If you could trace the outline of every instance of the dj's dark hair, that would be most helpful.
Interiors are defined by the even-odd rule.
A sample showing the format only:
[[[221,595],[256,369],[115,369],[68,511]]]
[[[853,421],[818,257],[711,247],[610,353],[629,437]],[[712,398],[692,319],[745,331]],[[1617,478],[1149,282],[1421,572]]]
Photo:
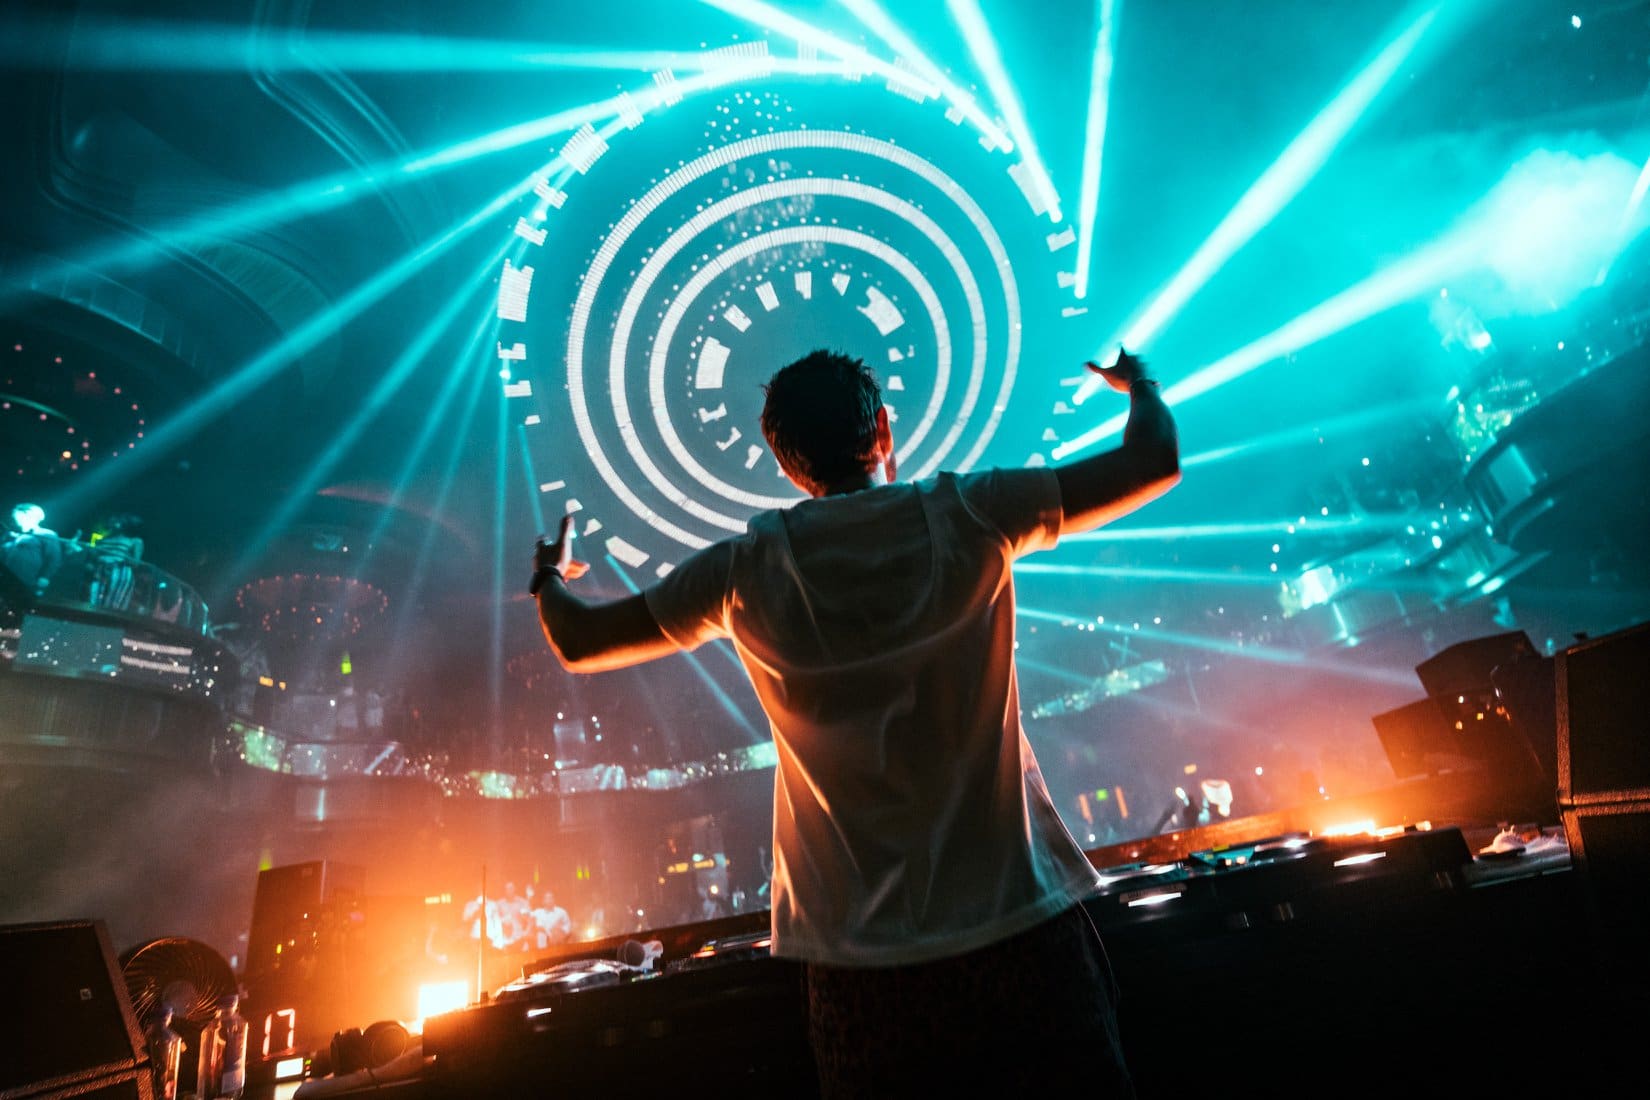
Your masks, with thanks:
[[[761,418],[761,430],[785,473],[806,490],[817,495],[833,485],[869,472],[875,464],[877,411],[882,407],[881,390],[874,374],[861,359],[821,348],[781,368],[764,387],[765,402]]]

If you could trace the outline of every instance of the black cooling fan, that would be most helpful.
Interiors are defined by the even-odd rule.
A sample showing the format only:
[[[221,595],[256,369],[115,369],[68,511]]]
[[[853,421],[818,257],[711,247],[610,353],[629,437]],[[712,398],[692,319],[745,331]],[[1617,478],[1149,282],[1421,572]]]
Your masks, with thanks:
[[[237,984],[228,962],[210,946],[188,938],[168,937],[143,943],[122,954],[121,967],[138,1021],[145,1023],[163,1005],[172,1007],[174,1021],[198,1028],[211,1020],[220,998],[237,993]]]

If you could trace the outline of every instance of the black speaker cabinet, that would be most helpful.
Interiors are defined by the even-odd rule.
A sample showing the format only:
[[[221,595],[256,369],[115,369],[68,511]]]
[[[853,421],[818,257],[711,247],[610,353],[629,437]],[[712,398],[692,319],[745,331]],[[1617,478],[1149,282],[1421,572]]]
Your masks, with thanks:
[[[244,984],[247,996],[241,1010],[252,1025],[251,1044],[256,1055],[318,1049],[338,1027],[354,1022],[359,974],[349,965],[364,877],[361,867],[329,861],[309,861],[259,871],[249,932]]]
[[[1611,908],[1620,910],[1636,919],[1650,938],[1650,875],[1645,872],[1650,855],[1650,790],[1638,799],[1586,804],[1566,810],[1564,816],[1566,835],[1574,859],[1584,868],[1593,891],[1608,900]]]
[[[0,1100],[53,1097],[137,1098],[152,1100],[153,1086],[142,1035],[102,921],[72,921],[0,926],[0,964],[11,1023],[0,1028]]]
[[[1434,699],[1427,697],[1374,716],[1372,721],[1394,774],[1401,779],[1429,774],[1433,770],[1427,756],[1454,748],[1453,729],[1445,720]]]
[[[360,868],[327,861],[313,861],[265,869],[259,872],[249,932],[246,972],[249,986],[281,973],[306,936],[314,936],[328,907],[360,898],[363,876]]]
[[[1643,978],[1650,975],[1650,879],[1645,853],[1650,852],[1650,660],[1650,624],[1645,624],[1579,644],[1556,656],[1554,672],[1558,737],[1559,807],[1571,853],[1591,900],[1603,947],[1611,966]]]
[[[1637,799],[1635,792],[1650,792],[1650,622],[1620,632],[1579,643],[1556,656],[1554,672],[1557,713],[1560,801],[1577,805]]]
[[[1526,633],[1521,630],[1464,641],[1448,647],[1416,666],[1416,673],[1428,695],[1436,699],[1446,699],[1463,695],[1471,695],[1490,688],[1495,669],[1523,660],[1535,658],[1537,653]]]
[[[1556,784],[1551,660],[1538,655],[1525,632],[1517,631],[1465,641],[1449,647],[1416,666],[1416,673],[1426,690],[1428,699],[1376,716],[1375,723],[1395,772],[1401,777],[1449,768],[1476,767],[1484,772],[1503,805],[1498,815],[1533,812],[1544,821],[1553,821],[1553,794]]]

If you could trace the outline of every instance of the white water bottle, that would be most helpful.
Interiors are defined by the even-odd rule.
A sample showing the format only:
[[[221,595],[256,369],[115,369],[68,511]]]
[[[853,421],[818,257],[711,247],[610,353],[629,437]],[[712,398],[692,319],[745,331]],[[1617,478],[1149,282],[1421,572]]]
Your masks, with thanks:
[[[153,1071],[156,1093],[159,1100],[177,1100],[183,1040],[170,1026],[173,1015],[173,1008],[164,1005],[154,1016],[146,1033],[146,1041]]]
[[[221,1001],[213,1018],[202,1027],[198,1043],[194,1097],[198,1100],[214,1100],[219,1094],[223,1057],[223,1036],[224,1010]]]
[[[238,1014],[238,996],[228,996],[221,1001],[221,1022],[219,1034],[222,1050],[217,1096],[229,1100],[239,1100],[245,1088],[249,1028],[247,1021]]]

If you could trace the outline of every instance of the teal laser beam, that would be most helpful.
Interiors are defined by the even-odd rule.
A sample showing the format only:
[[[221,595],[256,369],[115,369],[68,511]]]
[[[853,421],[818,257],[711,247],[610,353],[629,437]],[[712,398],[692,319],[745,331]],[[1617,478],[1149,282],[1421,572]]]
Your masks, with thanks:
[[[683,652],[679,655],[688,663],[700,680],[706,685],[729,716],[756,741],[766,738],[766,732],[757,730],[722,686],[708,671],[694,653]],[[604,554],[604,559],[631,594],[640,594],[641,589],[620,562],[610,554]]]
[[[321,455],[312,463],[300,482],[282,495],[280,503],[252,539],[228,574],[235,579],[244,575],[268,547],[271,539],[291,521],[344,459],[374,421],[426,361],[430,350],[464,310],[474,307],[476,292],[488,283],[510,249],[508,242],[486,258],[447,300],[445,304],[402,351]]]
[[[1391,84],[1438,17],[1438,8],[1431,5],[1417,15],[1407,14],[1400,19],[1401,29],[1334,95],[1242,196],[1175,275],[1106,348],[1115,348],[1119,343],[1135,352],[1145,347],[1237,251],[1274,220],[1278,213],[1309,183]],[[1073,404],[1081,405],[1099,388],[1099,379],[1086,379],[1073,395]]]
[[[1079,300],[1087,297],[1093,261],[1093,241],[1098,210],[1113,59],[1118,0],[1097,0],[1097,20],[1096,41],[1091,70],[1081,178],[1078,198],[1076,267],[1073,294]]]
[[[1007,125],[1008,131],[1018,146],[1021,157],[1036,189],[1041,193],[1048,217],[1056,224],[1062,220],[1059,195],[1031,133],[1030,126],[997,44],[977,0],[946,0],[949,9]]]
[[[16,71],[58,65],[58,59],[37,47],[41,36],[66,36],[69,48],[65,66],[74,71],[250,72],[309,71],[320,68],[356,73],[485,73],[539,71],[644,71],[669,68],[691,72],[705,65],[703,52],[676,50],[601,49],[573,44],[341,30],[310,27],[269,29],[239,24],[149,19],[111,19],[81,13],[73,21],[0,20],[0,63]]]
[[[862,23],[895,51],[896,56],[913,65],[921,75],[941,91],[944,96],[981,135],[1001,152],[1013,152],[1013,139],[983,111],[973,96],[953,82],[906,32],[902,29],[876,0],[838,0]]]
[[[353,289],[336,303],[319,312],[194,401],[149,436],[144,446],[97,470],[68,493],[58,506],[71,511],[135,476],[175,449],[325,338],[383,298],[516,201],[532,187],[536,173],[500,193],[428,243],[411,250]]]

